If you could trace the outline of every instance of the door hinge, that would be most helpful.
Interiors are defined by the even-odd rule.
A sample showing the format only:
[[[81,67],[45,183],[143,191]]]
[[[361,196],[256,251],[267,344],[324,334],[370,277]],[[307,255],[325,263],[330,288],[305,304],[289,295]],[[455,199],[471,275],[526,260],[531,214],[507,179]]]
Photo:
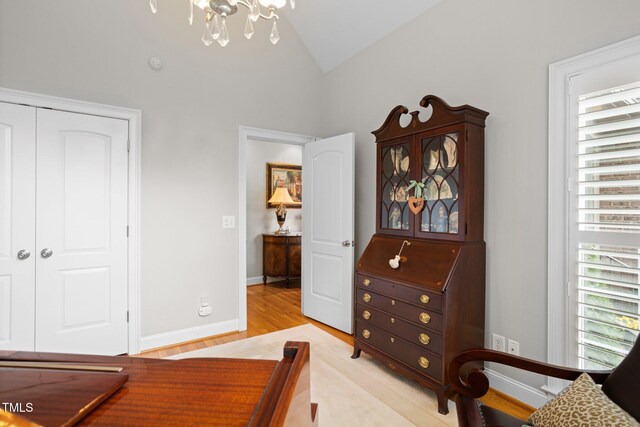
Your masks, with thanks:
[[[130,139],[128,139],[127,144],[127,152],[130,152]]]
[[[127,309],[126,316],[126,320],[128,324],[129,322],[129,312]]]
[[[126,229],[126,236],[129,237],[129,227],[127,224]]]
[[[468,142],[469,138],[469,129],[466,129],[466,138],[465,138]]]
[[[465,223],[465,235],[468,235],[468,225],[469,224]]]
[[[571,191],[571,177],[569,177],[571,176],[567,177],[567,192],[570,193]]]

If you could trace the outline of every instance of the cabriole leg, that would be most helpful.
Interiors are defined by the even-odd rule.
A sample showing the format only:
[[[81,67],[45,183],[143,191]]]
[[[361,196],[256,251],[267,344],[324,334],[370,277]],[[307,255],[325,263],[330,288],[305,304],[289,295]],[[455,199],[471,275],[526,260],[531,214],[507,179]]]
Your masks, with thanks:
[[[361,351],[361,350],[358,345],[358,344],[354,342],[354,351],[351,357],[352,359],[356,359],[360,357]]]

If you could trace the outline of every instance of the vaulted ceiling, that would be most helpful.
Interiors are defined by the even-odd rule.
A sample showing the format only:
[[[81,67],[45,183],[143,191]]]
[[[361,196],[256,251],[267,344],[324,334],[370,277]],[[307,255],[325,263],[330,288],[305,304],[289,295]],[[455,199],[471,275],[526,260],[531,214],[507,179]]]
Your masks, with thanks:
[[[323,72],[327,72],[368,47],[411,20],[423,13],[442,0],[401,0],[385,1],[363,0],[298,0],[294,11],[287,7],[284,14],[298,34]]]

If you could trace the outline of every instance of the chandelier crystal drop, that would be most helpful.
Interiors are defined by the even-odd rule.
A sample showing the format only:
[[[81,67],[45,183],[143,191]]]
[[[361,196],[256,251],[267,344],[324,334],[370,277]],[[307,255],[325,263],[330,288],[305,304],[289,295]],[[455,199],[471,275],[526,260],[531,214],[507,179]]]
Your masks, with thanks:
[[[205,45],[210,46],[215,40],[223,47],[229,43],[230,39],[226,23],[226,19],[238,12],[238,5],[242,6],[248,10],[244,33],[246,39],[251,39],[254,33],[253,23],[259,19],[272,20],[273,24],[269,38],[272,44],[276,44],[280,38],[277,23],[279,17],[276,12],[288,4],[293,10],[295,7],[295,0],[187,0],[189,4],[189,13],[188,18],[189,24],[193,26],[195,5],[205,13],[205,28],[201,39]],[[149,0],[149,4],[153,14],[157,13],[158,7],[157,0]]]
[[[249,16],[252,21],[255,22],[259,19],[260,15],[260,5],[258,1],[259,0],[253,0],[253,4],[251,5],[250,12]]]
[[[280,38],[279,33],[277,27],[277,22],[275,21],[274,20],[270,36],[270,39],[271,43],[275,45],[278,41]]]
[[[226,19],[223,17],[221,21],[220,33],[217,39],[218,43],[223,47],[224,47],[228,44],[230,40],[226,24]]]
[[[247,39],[251,39],[254,33],[253,22],[253,21],[250,16],[248,16],[246,22],[244,34]]]
[[[208,21],[207,21],[205,25],[205,28],[202,37],[202,42],[206,45],[204,46],[209,46],[213,43],[215,39],[213,35],[212,28],[212,22]]]
[[[218,40],[221,31],[220,20],[220,19],[217,14],[215,14],[212,19],[212,36],[214,40]]]

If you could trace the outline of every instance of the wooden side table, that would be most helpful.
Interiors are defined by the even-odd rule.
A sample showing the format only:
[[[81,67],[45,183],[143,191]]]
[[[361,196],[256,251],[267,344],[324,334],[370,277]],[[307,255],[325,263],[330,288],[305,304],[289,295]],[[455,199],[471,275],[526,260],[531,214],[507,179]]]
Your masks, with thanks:
[[[301,233],[292,233],[284,235],[270,234],[263,234],[263,284],[266,285],[267,277],[283,277],[286,281],[286,287],[289,288],[289,280],[292,278],[299,278],[301,275],[301,242],[302,238]]]

